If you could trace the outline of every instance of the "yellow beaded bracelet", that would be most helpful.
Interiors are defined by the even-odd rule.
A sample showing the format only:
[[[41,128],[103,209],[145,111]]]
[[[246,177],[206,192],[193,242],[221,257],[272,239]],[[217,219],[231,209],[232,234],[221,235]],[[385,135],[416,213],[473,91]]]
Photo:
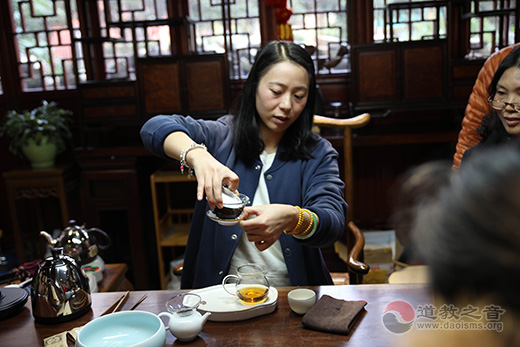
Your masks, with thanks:
[[[298,221],[296,225],[292,230],[288,232],[288,231],[284,230],[282,231],[286,234],[291,234],[295,231],[299,229],[299,228],[302,224],[304,220],[304,213],[302,209],[298,206],[295,206],[299,211]]]
[[[297,234],[293,234],[291,235],[298,236],[305,236],[312,230],[313,222],[314,224],[314,219],[311,211],[304,209],[303,211],[307,212],[309,214],[310,218],[310,222],[308,226],[303,232]]]

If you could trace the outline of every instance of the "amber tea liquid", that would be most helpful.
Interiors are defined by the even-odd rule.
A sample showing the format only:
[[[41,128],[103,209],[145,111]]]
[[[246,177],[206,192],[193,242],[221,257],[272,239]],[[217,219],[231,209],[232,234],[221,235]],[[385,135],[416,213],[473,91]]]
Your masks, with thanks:
[[[267,298],[268,293],[269,289],[267,287],[258,285],[250,285],[241,288],[237,290],[237,294],[239,298],[243,303],[247,305],[251,305],[258,304],[264,302]]]

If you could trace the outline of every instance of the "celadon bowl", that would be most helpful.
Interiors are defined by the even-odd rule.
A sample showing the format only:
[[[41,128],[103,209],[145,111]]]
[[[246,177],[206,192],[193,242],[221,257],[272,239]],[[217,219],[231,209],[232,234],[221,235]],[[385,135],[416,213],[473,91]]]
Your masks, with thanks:
[[[76,340],[76,347],[124,347],[163,347],[166,340],[166,331],[160,318],[151,312],[137,311],[123,311],[110,314],[94,319],[81,328]]]

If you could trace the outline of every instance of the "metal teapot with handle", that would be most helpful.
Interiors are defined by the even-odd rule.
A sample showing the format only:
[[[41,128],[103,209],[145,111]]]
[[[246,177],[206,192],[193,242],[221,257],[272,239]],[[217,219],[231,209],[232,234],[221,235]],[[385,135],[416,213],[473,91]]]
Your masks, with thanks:
[[[95,260],[98,255],[99,249],[104,250],[108,248],[111,242],[109,237],[103,230],[96,228],[92,228],[86,229],[85,224],[81,226],[77,225],[75,220],[69,220],[70,225],[62,231],[58,238],[53,239],[51,235],[45,231],[41,231],[40,234],[46,238],[51,248],[59,247],[63,247],[63,253],[74,258],[80,266],[91,263]],[[104,242],[98,244],[98,239],[96,235]]]
[[[52,256],[47,258],[39,264],[38,269],[33,279],[31,290],[32,311],[36,322],[43,323],[59,323],[71,320],[81,316],[88,312],[91,306],[91,297],[89,283],[88,279],[85,273],[72,257],[63,255],[63,248],[60,247],[51,249]]]

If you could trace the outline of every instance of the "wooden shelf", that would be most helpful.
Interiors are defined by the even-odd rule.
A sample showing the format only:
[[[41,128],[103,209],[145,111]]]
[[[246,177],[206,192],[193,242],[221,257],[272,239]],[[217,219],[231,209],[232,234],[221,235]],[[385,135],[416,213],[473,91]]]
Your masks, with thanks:
[[[182,174],[178,171],[172,171],[158,170],[152,175],[155,182],[158,183],[164,183],[185,182],[195,182],[195,179],[188,179],[187,176]]]
[[[189,231],[191,224],[187,223],[185,224],[178,224],[172,225],[164,237],[161,239],[160,244],[162,247],[166,247],[185,246],[187,242]]]
[[[168,186],[174,184],[180,184],[184,185],[191,182],[193,185],[193,195],[195,195],[196,185],[196,179],[189,179],[184,175],[177,171],[158,170],[150,176],[150,180],[151,186],[154,217],[155,231],[157,243],[157,251],[161,288],[165,289],[170,277],[168,266],[168,259],[165,259],[163,248],[172,248],[173,253],[175,248],[186,246],[193,212],[193,206],[173,206],[172,198],[175,190],[170,190]]]

